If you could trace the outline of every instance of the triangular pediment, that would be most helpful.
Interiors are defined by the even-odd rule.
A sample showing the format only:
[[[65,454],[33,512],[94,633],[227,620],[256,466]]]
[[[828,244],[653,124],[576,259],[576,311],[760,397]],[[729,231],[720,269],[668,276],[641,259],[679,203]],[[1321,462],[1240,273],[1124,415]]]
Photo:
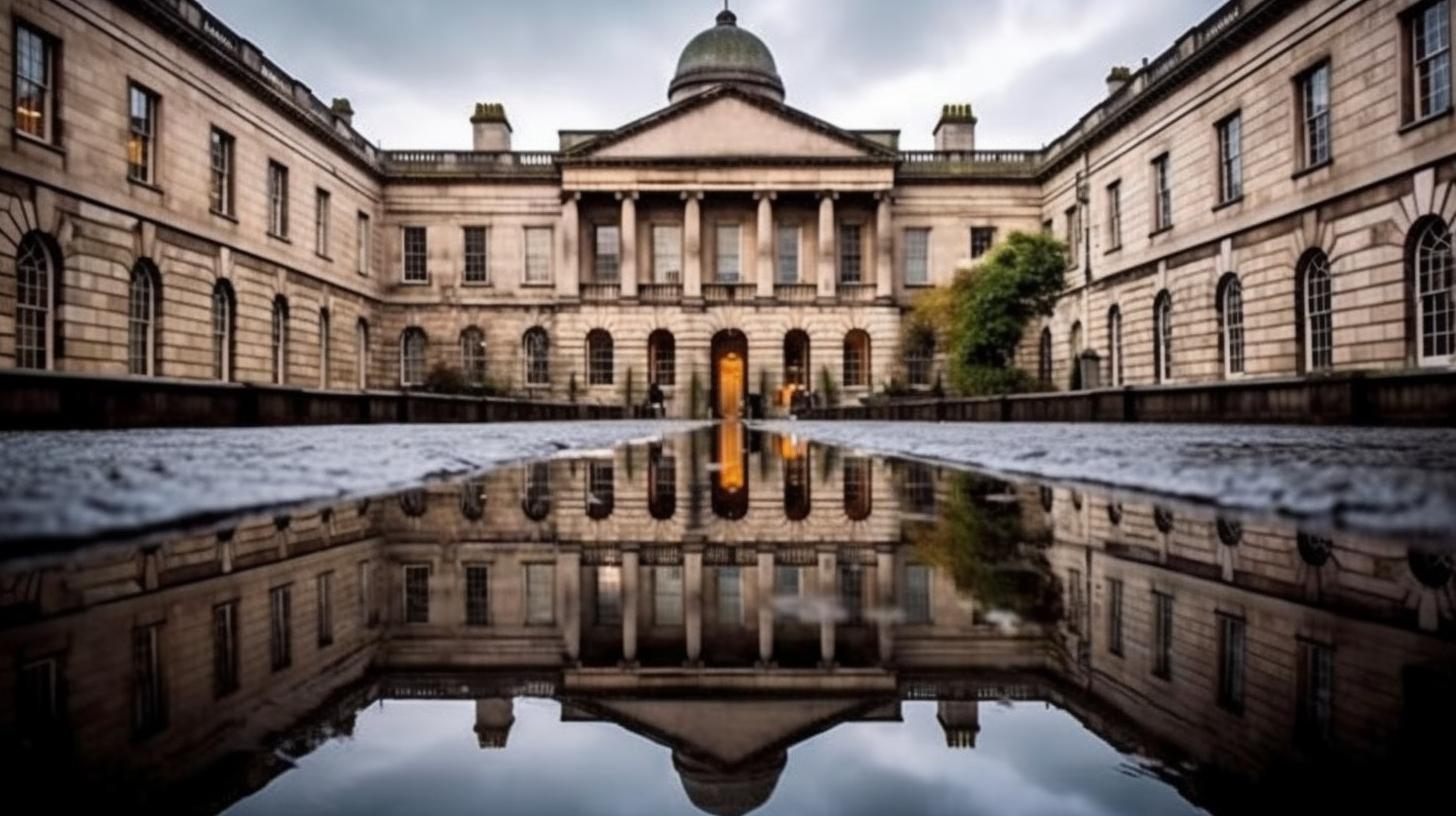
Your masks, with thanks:
[[[865,160],[893,160],[893,154],[882,146],[785,105],[725,86],[683,101],[571,149],[566,158],[628,161],[678,159],[771,158],[860,161]]]

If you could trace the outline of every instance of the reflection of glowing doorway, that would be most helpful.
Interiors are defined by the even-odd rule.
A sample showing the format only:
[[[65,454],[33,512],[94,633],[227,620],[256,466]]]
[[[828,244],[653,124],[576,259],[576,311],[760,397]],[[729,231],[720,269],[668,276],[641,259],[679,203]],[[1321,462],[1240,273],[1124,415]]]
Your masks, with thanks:
[[[735,418],[741,416],[746,388],[747,364],[747,337],[739,330],[725,330],[715,335],[712,342],[712,403],[714,411],[719,418]]]
[[[714,514],[721,518],[732,520],[741,519],[746,515],[748,507],[748,481],[746,431],[742,423],[734,419],[720,424],[714,441],[712,492],[712,505]]]

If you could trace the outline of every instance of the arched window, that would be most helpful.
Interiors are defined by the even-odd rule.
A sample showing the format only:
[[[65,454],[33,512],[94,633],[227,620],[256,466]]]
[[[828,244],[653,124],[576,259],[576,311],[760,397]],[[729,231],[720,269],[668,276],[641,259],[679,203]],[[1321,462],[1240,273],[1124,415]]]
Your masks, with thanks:
[[[1231,273],[1224,276],[1216,289],[1217,309],[1220,331],[1220,348],[1223,359],[1225,377],[1245,373],[1245,347],[1241,281]]]
[[[1082,386],[1080,366],[1080,359],[1083,348],[1082,324],[1078,321],[1073,324],[1069,337],[1069,385],[1072,390],[1080,390]]]
[[[811,347],[809,335],[804,330],[794,329],[785,334],[783,353],[783,385],[808,388],[810,379],[810,359]]]
[[[1231,547],[1237,546],[1241,542],[1243,532],[1241,522],[1220,517],[1216,519],[1215,527],[1218,538],[1223,545]]]
[[[1048,513],[1052,512],[1055,502],[1055,495],[1053,487],[1042,485],[1038,489],[1039,497],[1039,502],[1044,512]]]
[[[862,521],[870,517],[872,510],[873,496],[871,459],[864,457],[848,457],[844,459],[843,482],[843,500],[845,515],[852,521]]]
[[[462,516],[469,521],[478,521],[483,517],[486,500],[486,486],[485,481],[465,481],[460,487],[460,499]]]
[[[871,341],[868,333],[858,328],[847,333],[844,340],[843,379],[845,387],[868,387],[871,383]]]
[[[487,372],[486,355],[486,342],[484,334],[479,328],[472,326],[461,331],[460,338],[461,370],[466,383],[473,386],[483,386],[486,381]]]
[[[533,327],[523,335],[523,355],[525,368],[524,372],[525,384],[530,387],[545,387],[550,385],[549,339],[545,330],[539,327]]]
[[[17,286],[16,367],[43,370],[52,368],[54,349],[54,318],[56,302],[56,288],[59,265],[39,234],[31,233],[22,238],[17,248],[16,261]]]
[[[214,378],[224,382],[232,381],[233,372],[235,305],[235,297],[231,286],[226,280],[220,280],[215,283],[212,298],[212,320],[213,368]]]
[[[675,339],[672,333],[664,329],[659,329],[651,333],[648,339],[648,351],[649,381],[663,387],[671,387],[675,385]]]
[[[282,294],[274,298],[272,317],[271,350],[273,384],[285,385],[287,374],[288,340],[288,322],[289,310],[287,300]]]
[[[1153,509],[1153,516],[1156,529],[1163,534],[1171,533],[1174,527],[1175,520],[1172,511],[1162,506],[1155,506]]]
[[[369,327],[366,319],[360,318],[356,325],[356,369],[357,387],[361,390],[366,390],[368,386],[369,348]]]
[[[672,518],[675,513],[676,499],[676,462],[674,454],[664,452],[661,445],[651,445],[648,454],[648,499],[650,515],[657,520],[667,520]]]
[[[1172,381],[1172,356],[1171,352],[1172,330],[1172,303],[1171,296],[1165,289],[1156,296],[1154,307],[1154,361],[1155,383],[1166,383]]]
[[[1124,386],[1123,365],[1122,334],[1122,318],[1119,307],[1115,305],[1110,308],[1108,315],[1109,371],[1109,382],[1114,387]]]
[[[1414,287],[1417,364],[1422,365],[1448,365],[1456,361],[1456,262],[1453,258],[1453,243],[1448,225],[1439,217],[1429,217],[1417,223],[1413,230],[1414,240],[1411,245],[1410,264]]]
[[[143,259],[137,262],[132,270],[129,291],[128,324],[128,370],[131,375],[152,376],[157,373],[156,319],[159,296],[159,277],[153,264],[149,260]]]
[[[538,522],[545,520],[550,513],[551,505],[549,464],[542,462],[538,462],[525,467],[522,497],[522,511],[528,519]]]
[[[1114,526],[1120,525],[1123,515],[1123,507],[1121,503],[1117,502],[1110,502],[1107,507],[1108,521]]]
[[[614,463],[608,460],[589,462],[587,471],[586,513],[589,518],[595,520],[605,520],[613,514],[615,500]]]
[[[594,329],[588,333],[586,340],[587,350],[587,379],[590,386],[612,385],[614,380],[614,346],[612,337],[606,330]]]
[[[428,493],[423,489],[413,489],[400,494],[398,499],[402,510],[407,517],[419,517],[425,515],[428,505]]]
[[[905,341],[905,360],[907,383],[911,386],[930,386],[932,381],[935,339],[933,332],[923,327],[911,330]]]
[[[1051,390],[1053,382],[1053,357],[1052,334],[1050,328],[1044,328],[1040,336],[1038,348],[1038,362],[1037,377],[1039,386],[1045,390]]]
[[[324,389],[329,388],[330,374],[331,339],[331,323],[330,314],[328,308],[321,308],[319,315],[319,388]]]
[[[401,386],[408,388],[423,385],[426,377],[427,339],[423,330],[417,327],[409,327],[403,333],[401,339]]]
[[[1305,370],[1311,372],[1331,369],[1333,361],[1332,284],[1329,261],[1326,255],[1320,250],[1312,250],[1302,259],[1298,272],[1299,289],[1296,295],[1302,316],[1300,326],[1303,341],[1302,351]]]

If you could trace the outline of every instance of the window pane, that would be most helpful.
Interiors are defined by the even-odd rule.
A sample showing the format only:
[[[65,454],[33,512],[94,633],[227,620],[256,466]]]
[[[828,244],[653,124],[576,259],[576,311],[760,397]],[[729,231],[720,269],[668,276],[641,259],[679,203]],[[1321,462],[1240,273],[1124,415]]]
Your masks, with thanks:
[[[534,227],[525,229],[526,252],[525,282],[531,284],[545,284],[551,281],[552,241],[552,229],[543,227]]]
[[[682,266],[681,261],[682,246],[681,239],[681,228],[677,226],[654,226],[653,231],[653,273],[655,282],[661,284],[676,284],[681,283]]]
[[[404,227],[403,232],[403,279],[407,282],[424,282],[428,280],[428,250],[426,229],[422,227]]]
[[[776,282],[782,284],[795,284],[799,282],[800,276],[799,266],[800,232],[799,228],[795,226],[779,226],[777,230],[777,245]]]
[[[716,227],[716,280],[720,283],[737,283],[741,281],[740,242],[740,227],[735,224],[721,224]]]
[[[863,275],[862,264],[861,229],[857,224],[841,224],[839,230],[839,279],[841,283],[850,284],[861,284]]]
[[[429,585],[430,568],[426,565],[409,565],[404,568],[404,623],[421,624],[430,622]]]
[[[486,227],[464,227],[464,280],[468,283],[482,284],[489,282],[488,261],[488,232]]]
[[[601,283],[612,283],[618,281],[620,268],[620,231],[618,226],[599,226],[595,228],[594,281]]]
[[[930,231],[926,229],[910,229],[905,232],[906,243],[905,252],[905,281],[907,285],[925,285],[929,283],[929,239]]]
[[[554,623],[555,569],[553,564],[528,564],[526,568],[526,598],[527,606],[526,623],[532,625],[542,625]]]

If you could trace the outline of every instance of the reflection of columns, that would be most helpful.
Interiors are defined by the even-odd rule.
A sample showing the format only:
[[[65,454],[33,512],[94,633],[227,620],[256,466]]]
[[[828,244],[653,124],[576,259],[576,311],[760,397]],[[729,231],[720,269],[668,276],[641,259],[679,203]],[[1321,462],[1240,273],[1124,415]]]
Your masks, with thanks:
[[[574,300],[579,297],[580,263],[579,256],[579,193],[566,193],[563,199],[561,221],[560,255],[556,275],[556,290],[558,298]]]
[[[636,191],[619,194],[621,202],[620,233],[620,291],[623,298],[636,298],[638,291],[637,258],[637,240]]]
[[[891,210],[891,196],[888,190],[877,195],[876,244],[877,248],[876,265],[876,298],[884,300],[892,299],[894,293],[893,272],[893,240]]]
[[[758,192],[756,196],[758,203],[757,228],[757,297],[762,298],[772,298],[774,293],[774,246],[773,201],[775,194],[771,192]]]
[[[835,240],[836,235],[835,222],[835,200],[837,193],[825,192],[820,194],[817,264],[818,294],[822,297],[832,298],[836,296],[837,287]]]
[[[635,545],[623,546],[622,555],[622,650],[624,663],[635,664],[637,657],[637,642],[639,607],[638,591],[639,583],[639,551]]]
[[[818,591],[823,612],[820,629],[821,664],[828,668],[834,664],[835,656],[836,625],[834,617],[838,612],[837,571],[837,552],[833,549],[824,549],[818,553]]]
[[[687,545],[684,549],[684,623],[687,662],[695,665],[701,657],[703,556],[702,545]]]
[[[769,549],[761,549],[757,555],[757,580],[759,604],[758,617],[759,649],[760,662],[765,667],[771,666],[773,662],[775,617],[774,610],[775,587],[774,552]]]
[[[476,700],[476,724],[474,729],[477,737],[479,747],[483,749],[502,749],[506,747],[511,729],[514,722],[513,698],[488,698]]]
[[[562,616],[562,631],[566,656],[572,662],[579,660],[581,635],[580,585],[581,571],[581,556],[579,548],[558,550],[556,567],[559,603]]]
[[[878,619],[878,647],[880,662],[885,663],[892,662],[894,655],[893,624],[891,620],[891,613],[895,605],[894,591],[895,575],[895,551],[893,546],[881,546],[876,553],[876,605],[881,613]]]
[[[702,192],[687,192],[682,195],[685,200],[683,236],[683,294],[685,298],[698,299],[702,296],[701,237],[701,225],[700,204]]]

